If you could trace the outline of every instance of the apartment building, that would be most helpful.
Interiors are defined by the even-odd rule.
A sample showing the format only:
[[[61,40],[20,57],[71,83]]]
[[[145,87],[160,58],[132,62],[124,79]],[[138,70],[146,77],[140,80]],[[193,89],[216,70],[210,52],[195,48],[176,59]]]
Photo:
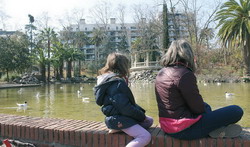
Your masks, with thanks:
[[[187,21],[187,17],[184,14],[180,13],[168,13],[168,20],[169,34],[169,38],[170,42],[177,39],[181,38],[185,38],[184,39],[188,37],[188,32],[185,22]]]
[[[137,24],[135,23],[116,23],[116,19],[114,18],[110,18],[110,20],[108,24],[87,24],[85,21],[85,19],[81,19],[79,25],[71,25],[72,31],[80,31],[85,32],[86,35],[90,38],[92,38],[94,36],[94,32],[97,28],[98,29],[105,31],[108,36],[111,37],[112,40],[111,41],[116,45],[120,42],[122,37],[125,36],[127,42],[128,48],[130,47],[132,42],[139,36]],[[95,53],[96,47],[94,44],[90,44],[88,45],[84,45],[83,48],[84,52],[86,56],[85,60],[95,60]]]
[[[110,37],[112,37],[112,40],[116,46],[121,40],[122,36],[126,36],[127,43],[128,45],[128,50],[129,48],[130,50],[132,42],[137,39],[136,38],[140,37],[140,32],[139,34],[140,29],[141,29],[137,23],[118,23],[116,22],[116,18],[110,18],[110,20],[108,24],[86,24],[85,19],[81,19],[79,24],[77,25],[71,25],[72,31],[82,31],[86,33],[86,34],[89,38],[93,37],[93,32],[97,29],[105,30]],[[174,14],[168,14],[168,19],[169,19],[168,23],[169,29],[169,33],[170,41],[177,40],[175,39],[182,38],[187,38],[188,34],[184,22],[186,19],[185,15],[180,13],[176,13]],[[95,54],[96,46],[93,44],[89,44],[82,47],[86,56],[86,61],[90,61],[95,60],[96,55]],[[142,23],[144,20],[146,23],[145,19],[142,19]]]
[[[5,31],[1,29],[0,30],[0,37],[12,36],[13,35],[17,32],[15,31]]]

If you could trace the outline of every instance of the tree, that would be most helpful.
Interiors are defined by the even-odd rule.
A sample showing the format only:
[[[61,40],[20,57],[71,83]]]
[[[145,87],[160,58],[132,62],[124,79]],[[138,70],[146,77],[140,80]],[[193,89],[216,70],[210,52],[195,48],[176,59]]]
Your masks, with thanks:
[[[162,16],[163,18],[162,17],[163,23],[163,49],[167,49],[169,45],[170,41],[169,43],[169,39],[168,24],[168,14],[167,5],[165,1],[164,0]]]
[[[243,47],[243,54],[244,58],[245,66],[244,65],[246,75],[250,76],[250,0],[239,0],[241,1],[237,2],[234,0],[230,0],[226,2],[220,7],[220,9],[216,14],[216,18],[219,22],[218,23],[217,28],[220,28],[218,34],[218,35],[222,42],[226,47],[235,47],[239,46]]]
[[[99,29],[95,29],[93,33],[92,42],[95,46],[95,63],[96,71],[99,69],[98,66],[100,55],[100,47],[104,39],[105,35],[103,31],[104,30]]]
[[[59,80],[62,78],[63,78],[63,68],[64,58],[65,50],[66,50],[64,46],[61,42],[57,41],[52,48],[53,55],[51,59],[51,62],[54,68],[54,74],[56,79]]]
[[[81,61],[85,60],[84,59],[83,53],[80,53],[80,52],[84,52],[82,50],[83,46],[89,43],[89,39],[87,35],[83,32],[81,31],[77,31],[79,32],[75,32],[74,35],[74,44],[77,44],[75,45],[79,50],[79,54],[81,56],[78,59],[78,70],[74,70],[78,72],[74,74],[80,76],[81,72]]]
[[[48,84],[50,80],[50,64],[51,50],[51,46],[56,39],[57,34],[55,33],[54,29],[49,27],[50,28],[45,28],[42,30],[41,31],[41,37],[45,44],[45,48],[47,49],[47,72],[48,74],[47,79]]]
[[[128,39],[127,29],[125,25],[125,13],[126,7],[124,5],[120,4],[119,4],[117,8],[117,11],[118,19],[121,25],[121,35],[122,33],[120,40],[120,41],[117,45],[117,49],[121,52],[125,53],[129,52],[129,48]]]
[[[205,28],[201,30],[200,36],[201,40],[204,40],[205,38],[205,43],[207,47],[207,49],[210,49],[209,43],[209,39],[210,41],[213,37],[214,39],[215,33],[214,35],[214,30],[211,28]]]
[[[6,30],[6,23],[10,16],[8,16],[2,9],[1,11],[1,6],[0,9],[0,28],[2,28],[2,30]]]
[[[12,41],[15,53],[15,56],[14,54],[13,59],[16,65],[15,70],[16,71],[19,73],[23,73],[24,72],[29,68],[32,66],[31,57],[31,55],[29,51],[29,43],[28,36],[20,32],[16,32],[11,38],[11,42]]]
[[[42,41],[43,40],[39,40],[36,44],[35,48],[34,49],[35,52],[34,61],[37,62],[40,68],[41,80],[44,82],[46,82],[46,53],[43,46]]]
[[[84,55],[82,51],[79,48],[73,47],[69,45],[65,44],[65,50],[64,55],[63,55],[65,60],[67,63],[67,70],[66,74],[67,78],[71,78],[72,76],[72,72],[71,74],[72,68],[72,62],[75,61],[80,60],[78,59],[83,59]]]
[[[181,20],[187,30],[188,34],[188,39],[190,43],[194,50],[194,53],[196,57],[196,63],[198,71],[200,69],[204,54],[203,50],[207,45],[208,47],[207,42],[205,44],[204,39],[210,39],[205,37],[204,36],[204,30],[206,30],[211,27],[210,26],[214,19],[213,19],[220,5],[220,3],[216,2],[216,0],[213,1],[212,4],[214,6],[211,11],[207,11],[206,9],[201,8],[207,6],[202,3],[198,3],[198,1],[190,0],[180,0],[181,3],[184,9],[184,13],[185,19]],[[199,14],[203,14],[204,15],[199,15]]]
[[[28,48],[28,41],[26,36],[21,33],[18,33],[17,31],[17,33],[11,36],[0,37],[0,69],[6,72],[7,76],[7,81],[9,81],[9,73],[12,72],[17,71],[15,72],[21,73],[31,66],[31,60]]]
[[[15,69],[15,65],[14,62],[13,57],[15,54],[12,42],[9,37],[0,37],[0,69],[4,71],[5,73],[6,71],[7,79],[8,83],[9,81],[9,72],[13,71]]]

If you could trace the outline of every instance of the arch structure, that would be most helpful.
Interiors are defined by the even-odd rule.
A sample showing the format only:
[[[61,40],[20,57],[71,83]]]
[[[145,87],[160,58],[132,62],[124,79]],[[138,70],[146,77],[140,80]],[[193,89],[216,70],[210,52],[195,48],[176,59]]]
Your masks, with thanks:
[[[133,71],[150,70],[158,70],[162,68],[162,66],[160,64],[160,60],[161,56],[165,53],[166,50],[154,49],[155,50],[149,49],[151,50],[147,50],[135,51],[131,53],[131,66],[130,70]]]

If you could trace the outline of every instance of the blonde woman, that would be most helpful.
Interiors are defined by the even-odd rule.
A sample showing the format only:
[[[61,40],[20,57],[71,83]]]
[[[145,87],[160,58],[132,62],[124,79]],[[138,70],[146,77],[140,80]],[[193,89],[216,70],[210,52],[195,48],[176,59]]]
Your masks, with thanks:
[[[240,126],[235,124],[235,123],[239,121],[243,115],[243,110],[239,106],[233,105],[222,108],[212,111],[209,105],[204,102],[202,96],[200,95],[196,80],[196,76],[194,75],[195,69],[194,57],[192,49],[188,42],[184,40],[177,40],[172,42],[166,54],[162,58],[162,65],[164,66],[159,72],[156,78],[155,83],[155,90],[159,113],[159,120],[162,130],[166,132],[169,135],[176,138],[189,140],[201,138],[209,136],[216,138],[219,137],[237,137],[242,130]]]

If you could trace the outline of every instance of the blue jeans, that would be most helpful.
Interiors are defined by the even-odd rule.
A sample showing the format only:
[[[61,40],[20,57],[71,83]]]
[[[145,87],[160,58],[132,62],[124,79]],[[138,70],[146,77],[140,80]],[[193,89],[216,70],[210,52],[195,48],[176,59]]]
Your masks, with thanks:
[[[206,108],[207,112],[203,114],[201,119],[190,127],[180,132],[173,134],[168,134],[168,135],[178,139],[189,140],[202,138],[207,137],[210,132],[223,126],[226,126],[230,124],[233,124],[239,121],[243,115],[243,111],[242,108],[236,105],[233,105],[221,108],[214,111],[211,111],[211,109],[209,105],[206,105]]]

